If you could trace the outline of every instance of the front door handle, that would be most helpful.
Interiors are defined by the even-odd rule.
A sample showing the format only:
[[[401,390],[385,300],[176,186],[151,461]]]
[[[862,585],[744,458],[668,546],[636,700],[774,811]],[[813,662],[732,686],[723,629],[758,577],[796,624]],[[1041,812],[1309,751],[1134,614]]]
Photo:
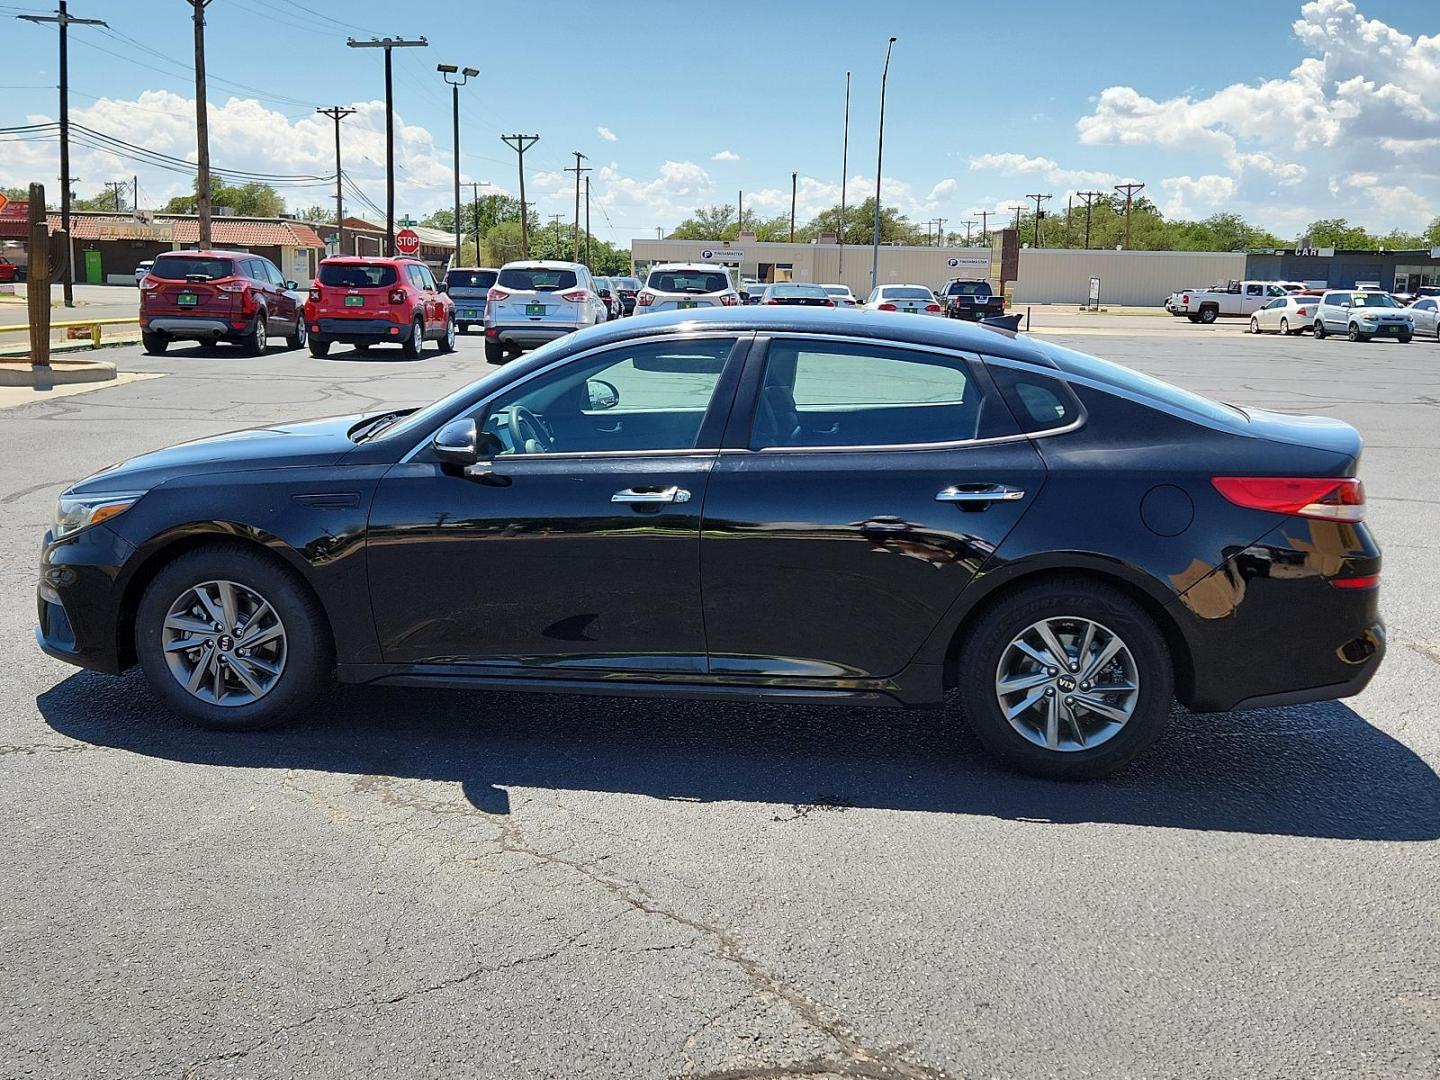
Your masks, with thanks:
[[[629,488],[613,493],[611,503],[638,505],[653,505],[683,503],[690,501],[691,493],[687,490],[674,485],[663,488],[651,487]]]
[[[1024,490],[1000,484],[984,483],[977,484],[953,485],[942,490],[935,496],[936,501],[979,504],[1016,501],[1024,498],[1025,494]]]

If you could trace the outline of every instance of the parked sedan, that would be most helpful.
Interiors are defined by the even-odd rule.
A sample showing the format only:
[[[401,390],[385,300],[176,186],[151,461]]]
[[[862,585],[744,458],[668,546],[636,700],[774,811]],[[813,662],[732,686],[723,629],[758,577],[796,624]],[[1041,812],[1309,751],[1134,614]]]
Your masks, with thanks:
[[[1251,333],[1275,332],[1283,335],[1300,334],[1311,328],[1318,302],[1318,298],[1297,293],[1292,293],[1271,300],[1251,316],[1249,327]]]
[[[66,488],[43,544],[37,640],[51,656],[113,675],[138,662],[161,703],[194,722],[239,730],[296,720],[329,681],[874,706],[940,706],[951,689],[983,745],[1013,766],[1048,777],[1097,777],[1130,762],[1154,742],[1175,698],[1199,712],[1338,698],[1360,692],[1381,662],[1386,638],[1377,610],[1380,552],[1365,525],[1358,433],[1338,420],[1231,408],[1079,352],[946,319],[879,319],[865,313],[765,307],[683,312],[603,325],[556,341],[424,408],[288,423],[189,442],[133,458]]]
[[[936,316],[944,316],[944,310],[932,291],[927,287],[919,285],[887,284],[874,289],[862,307],[875,311],[917,313]]]
[[[786,305],[835,308],[838,301],[827,289],[819,285],[804,283],[777,283],[767,287],[764,291],[760,302],[765,305]]]
[[[859,302],[848,286],[841,284],[822,284],[822,288],[834,299],[837,307],[848,308],[854,308],[859,306]]]
[[[1440,301],[1433,297],[1421,297],[1412,304],[1408,310],[1412,317],[1415,334],[1426,335],[1440,340]]]

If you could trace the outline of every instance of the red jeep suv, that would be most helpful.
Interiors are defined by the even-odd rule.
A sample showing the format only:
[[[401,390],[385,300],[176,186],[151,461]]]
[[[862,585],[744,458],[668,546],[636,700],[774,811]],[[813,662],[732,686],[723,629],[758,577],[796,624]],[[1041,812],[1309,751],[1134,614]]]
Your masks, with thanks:
[[[303,313],[310,332],[309,344],[312,355],[324,358],[335,341],[353,345],[363,354],[372,344],[390,342],[401,344],[406,357],[419,358],[425,340],[436,340],[442,353],[454,352],[457,328],[454,303],[423,262],[408,258],[333,257],[322,260]]]
[[[239,344],[247,355],[263,355],[269,336],[283,336],[291,349],[304,346],[307,334],[295,281],[287,281],[267,258],[243,252],[213,251],[179,251],[157,255],[147,275],[141,281],[139,320],[145,352],[156,355],[164,353],[170,342],[184,340],[212,343],[224,341]]]

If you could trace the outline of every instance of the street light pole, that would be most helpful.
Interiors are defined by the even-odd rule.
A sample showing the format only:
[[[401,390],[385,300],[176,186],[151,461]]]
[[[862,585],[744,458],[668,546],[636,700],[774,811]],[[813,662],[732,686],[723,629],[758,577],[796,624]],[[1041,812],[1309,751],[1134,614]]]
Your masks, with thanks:
[[[846,196],[845,190],[848,171],[848,130],[850,106],[851,72],[846,71],[846,82],[844,120],[842,140],[842,179],[840,199],[840,209],[837,240],[839,246],[838,259],[838,271],[843,281],[843,270]]]
[[[888,42],[885,62],[882,74],[879,126],[877,145],[877,170],[874,220],[872,242],[872,269],[871,276],[872,292],[878,283],[878,253],[881,231],[881,182],[883,174],[883,142],[886,90],[888,78],[888,69],[893,45],[898,39],[892,35]]]
[[[460,265],[462,240],[460,189],[460,138],[458,89],[480,73],[476,69],[467,67],[462,70],[453,65],[439,64],[437,70],[452,88],[452,123],[454,190],[454,226],[456,247],[452,266]],[[459,79],[451,79],[458,74]]]
[[[415,40],[409,40],[397,38],[372,39],[368,41],[360,41],[353,38],[347,38],[347,46],[354,48],[380,48],[384,50],[384,62],[386,117],[386,163],[387,179],[386,224],[386,256],[395,255],[394,240],[394,204],[395,200],[394,163],[394,122],[392,52],[395,47],[428,47],[428,40],[423,36]]]

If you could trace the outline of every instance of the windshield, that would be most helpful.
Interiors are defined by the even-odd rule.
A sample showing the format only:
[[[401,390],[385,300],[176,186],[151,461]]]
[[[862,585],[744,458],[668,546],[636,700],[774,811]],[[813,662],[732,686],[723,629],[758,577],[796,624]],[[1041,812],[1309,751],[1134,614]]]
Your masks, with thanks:
[[[446,273],[445,282],[448,289],[465,289],[488,290],[496,281],[499,272],[495,270],[467,269],[452,269]]]
[[[921,287],[887,287],[882,290],[882,299],[929,300],[933,298],[929,290]]]
[[[658,270],[651,273],[648,288],[661,292],[699,294],[725,291],[729,286],[729,276],[722,272],[709,272],[701,270]]]
[[[1388,294],[1379,292],[1360,292],[1353,294],[1352,307],[1389,308],[1397,308],[1402,306]]]
[[[641,286],[641,282],[636,278],[632,277],[616,278],[617,286],[624,291],[637,291]]]
[[[151,276],[174,280],[183,280],[195,276],[211,279],[225,278],[233,275],[233,264],[231,260],[222,258],[177,255],[158,258],[151,269]]]
[[[573,270],[558,268],[534,267],[504,267],[498,275],[498,285],[503,288],[524,291],[555,291],[572,288],[577,285],[577,277]]]
[[[324,286],[356,288],[378,288],[393,285],[398,278],[393,266],[383,264],[335,263],[322,262],[318,276],[320,284]]]
[[[845,296],[850,294],[847,286],[824,286],[824,290],[827,294],[835,296]]]
[[[991,295],[990,286],[985,282],[951,282],[946,288],[946,295],[970,295],[987,296]]]

